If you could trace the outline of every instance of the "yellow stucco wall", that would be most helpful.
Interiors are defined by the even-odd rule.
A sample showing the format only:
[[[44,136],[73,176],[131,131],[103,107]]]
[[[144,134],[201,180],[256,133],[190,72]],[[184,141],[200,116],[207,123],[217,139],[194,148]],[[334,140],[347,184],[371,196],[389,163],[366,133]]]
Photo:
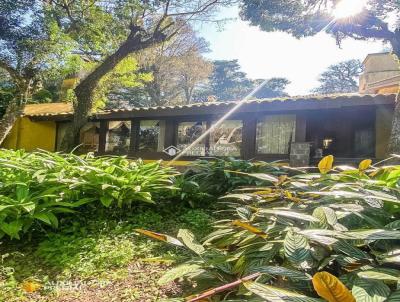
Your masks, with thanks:
[[[18,119],[13,128],[3,143],[1,147],[11,149],[24,149],[27,151],[31,151],[37,149],[41,149],[49,151],[55,151],[56,131],[56,123],[49,121],[42,121],[32,122],[28,117],[23,117]]]
[[[376,157],[380,159],[387,157],[387,152],[388,144],[390,137],[393,115],[393,108],[384,106],[379,106],[381,107],[377,107],[376,114]]]

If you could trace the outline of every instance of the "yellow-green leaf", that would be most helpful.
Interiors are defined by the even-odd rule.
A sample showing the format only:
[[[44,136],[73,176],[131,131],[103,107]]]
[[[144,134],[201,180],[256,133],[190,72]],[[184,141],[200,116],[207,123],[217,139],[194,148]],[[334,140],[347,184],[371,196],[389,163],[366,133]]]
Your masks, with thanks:
[[[331,274],[327,272],[319,272],[314,275],[312,281],[314,288],[319,296],[323,298],[329,302],[354,302],[356,301],[352,294],[340,280]]]
[[[366,170],[371,166],[372,162],[372,160],[370,159],[366,159],[362,161],[361,161],[359,165],[359,171],[361,172]]]
[[[325,174],[329,172],[332,169],[334,158],[332,155],[328,155],[321,159],[321,160],[318,165],[319,170],[321,174]]]
[[[236,220],[232,222],[232,225],[242,228],[254,234],[263,238],[266,238],[267,236],[267,234],[261,230],[247,223],[237,220]]]
[[[154,232],[142,229],[135,229],[136,232],[147,236],[151,238],[156,239],[161,241],[179,246],[185,246],[177,239],[167,235]]]

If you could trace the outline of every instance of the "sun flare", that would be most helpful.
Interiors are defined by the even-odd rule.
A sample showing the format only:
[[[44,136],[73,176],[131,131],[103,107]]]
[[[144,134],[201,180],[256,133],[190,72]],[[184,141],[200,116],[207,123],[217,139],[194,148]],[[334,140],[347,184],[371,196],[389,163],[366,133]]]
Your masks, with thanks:
[[[333,11],[333,16],[334,14],[335,19],[342,19],[351,17],[357,15],[362,12],[366,5],[367,0],[343,0],[337,4]]]

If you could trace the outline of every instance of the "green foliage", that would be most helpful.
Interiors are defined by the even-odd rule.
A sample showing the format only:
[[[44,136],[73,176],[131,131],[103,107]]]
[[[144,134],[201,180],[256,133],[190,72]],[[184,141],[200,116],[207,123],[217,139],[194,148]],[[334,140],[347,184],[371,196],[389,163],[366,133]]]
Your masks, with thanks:
[[[115,210],[102,208],[82,212],[79,216],[74,217],[74,221],[66,225],[62,224],[59,229],[35,236],[32,241],[5,241],[1,246],[2,253],[6,253],[0,263],[0,301],[24,301],[28,299],[40,301],[63,301],[68,298],[51,285],[57,286],[92,283],[94,287],[89,288],[89,294],[95,291],[101,296],[138,301],[147,297],[148,301],[156,301],[170,286],[163,288],[158,288],[157,281],[166,269],[166,265],[184,256],[180,250],[171,251],[168,247],[141,236],[132,236],[133,228],[152,228],[157,231],[177,232],[179,228],[192,229],[197,236],[201,236],[201,230],[191,228],[197,221],[194,217],[210,217],[203,210],[193,210],[177,205],[165,202],[152,206],[139,205],[131,211],[120,212]],[[20,287],[27,280],[34,280],[44,287],[37,292],[35,298],[27,295]],[[74,300],[86,299],[87,291],[83,285],[79,291],[74,291]],[[105,290],[94,286],[100,282],[114,285]],[[210,225],[211,221],[209,218],[203,223]]]
[[[152,81],[153,77],[151,73],[144,72],[140,72],[137,60],[132,56],[128,56],[123,60],[115,67],[113,71],[108,74],[102,79],[96,92],[96,101],[95,108],[104,108],[107,104],[107,108],[113,108],[112,103],[108,104],[108,100],[110,97],[110,93],[113,93],[115,91],[125,91],[134,88],[143,88],[145,84]]]
[[[212,226],[211,228],[210,222],[211,218],[210,214],[207,213],[202,210],[198,209],[193,209],[186,212],[182,215],[180,217],[180,221],[187,226],[201,237],[211,231]]]
[[[219,101],[235,101],[244,97],[248,94],[255,88],[265,81],[264,79],[260,79],[252,80],[247,77],[246,73],[242,72],[238,60],[220,60],[212,62],[214,65],[213,72],[209,78],[209,84],[204,86],[201,91],[196,91],[197,95],[194,97],[197,99],[201,99],[205,101],[210,97],[212,97]],[[271,78],[266,81],[262,89],[258,91],[255,95],[256,98],[270,98],[287,96],[285,90],[290,81],[285,78]]]
[[[32,95],[32,101],[34,102],[38,102],[42,103],[51,102],[53,98],[53,96],[51,92],[45,89],[41,89]]]
[[[139,202],[154,203],[154,196],[167,196],[173,188],[172,183],[174,172],[171,168],[163,168],[158,162],[146,164],[140,161],[131,161],[122,157],[95,157],[91,154],[82,157],[71,154],[66,155],[41,151],[30,153],[19,151],[0,150],[0,237],[7,235],[12,238],[19,238],[21,232],[25,233],[31,228],[36,230],[43,225],[58,227],[59,222],[58,215],[75,213],[81,206],[91,203],[95,206],[102,205],[106,207],[131,207]]]
[[[168,274],[161,281],[171,280],[175,277],[184,277],[197,283],[196,294],[211,287],[223,287],[208,292],[217,302],[230,290],[229,298],[244,301],[251,301],[258,296],[269,301],[321,301],[317,295],[333,297],[328,301],[343,301],[333,299],[335,295],[346,296],[346,301],[385,301],[391,295],[395,295],[400,274],[399,266],[400,232],[398,226],[400,203],[400,166],[368,167],[361,165],[359,170],[349,167],[328,168],[323,174],[303,172],[278,178],[267,174],[261,174],[269,183],[237,189],[223,198],[223,215],[216,225],[216,229],[204,238],[203,247],[191,244],[195,239],[188,240],[178,239],[192,254],[192,258]],[[247,290],[232,282],[250,275],[257,281],[244,283]],[[260,173],[243,173],[243,177],[253,177],[260,180]],[[318,278],[311,280],[318,273],[327,278],[322,285]],[[275,166],[276,174],[289,172]]]
[[[15,92],[15,87],[12,82],[11,78],[7,75],[7,73],[0,69],[0,120],[6,111],[8,104],[13,100]]]
[[[363,12],[355,16],[341,19],[334,19],[334,8],[342,1],[336,0],[317,1],[315,0],[295,1],[289,0],[262,0],[258,1],[246,0],[242,0],[240,15],[243,20],[249,21],[251,25],[257,26],[262,30],[270,32],[279,31],[284,31],[298,38],[315,35],[321,31],[325,31],[332,34],[336,39],[338,43],[347,37],[353,38],[358,40],[377,39],[391,43],[394,51],[398,56],[400,54],[399,17],[398,19],[400,8],[398,0],[388,0],[386,1],[372,0],[367,1]],[[388,15],[397,16],[392,19],[387,18]]]
[[[318,93],[324,94],[339,93],[350,93],[357,92],[359,88],[359,77],[363,70],[363,66],[360,60],[347,60],[349,61],[340,62],[336,64],[329,66],[326,71],[321,74],[319,78],[320,86],[313,90],[313,92]]]
[[[285,174],[285,169],[279,167],[273,164],[262,162],[253,162],[232,158],[220,159],[216,158],[210,161],[208,160],[198,160],[193,163],[192,168],[188,170],[177,179],[176,184],[181,190],[177,192],[182,200],[186,201],[192,206],[207,205],[226,193],[242,186],[253,185],[260,185],[265,183],[265,179],[251,177],[242,173],[266,173],[278,176]]]

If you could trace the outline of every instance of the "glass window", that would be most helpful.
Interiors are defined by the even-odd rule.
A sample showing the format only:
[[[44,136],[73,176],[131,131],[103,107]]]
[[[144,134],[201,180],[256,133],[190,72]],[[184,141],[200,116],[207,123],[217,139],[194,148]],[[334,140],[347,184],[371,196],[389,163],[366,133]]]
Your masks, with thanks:
[[[139,151],[162,152],[164,149],[165,127],[165,121],[155,120],[140,120],[139,141]]]
[[[227,120],[222,122],[219,126],[212,131],[210,135],[210,147],[209,154],[213,156],[241,156],[242,136],[242,132],[243,124],[241,120]]]
[[[107,135],[106,140],[106,152],[124,153],[128,153],[130,144],[131,122],[129,121],[110,121],[109,123]]]
[[[289,149],[290,143],[294,141],[295,137],[296,117],[295,115],[272,115],[266,116],[257,122],[257,136],[256,140],[257,146],[257,153],[262,154],[289,154]]]
[[[183,122],[178,124],[178,140],[177,138],[178,143],[177,148],[181,150],[181,151],[185,149],[203,134],[206,130],[206,123],[202,121],[196,122]],[[190,156],[205,156],[205,145],[203,140],[186,152],[185,151],[185,155]]]
[[[375,150],[375,136],[374,129],[370,129],[366,128],[368,129],[359,129],[355,130],[354,137],[354,152],[356,157],[365,157],[374,156]]]
[[[87,123],[81,130],[80,134],[81,150],[85,152],[94,152],[98,150],[99,138],[99,127],[100,129],[99,123],[94,123],[90,122],[92,123]]]

